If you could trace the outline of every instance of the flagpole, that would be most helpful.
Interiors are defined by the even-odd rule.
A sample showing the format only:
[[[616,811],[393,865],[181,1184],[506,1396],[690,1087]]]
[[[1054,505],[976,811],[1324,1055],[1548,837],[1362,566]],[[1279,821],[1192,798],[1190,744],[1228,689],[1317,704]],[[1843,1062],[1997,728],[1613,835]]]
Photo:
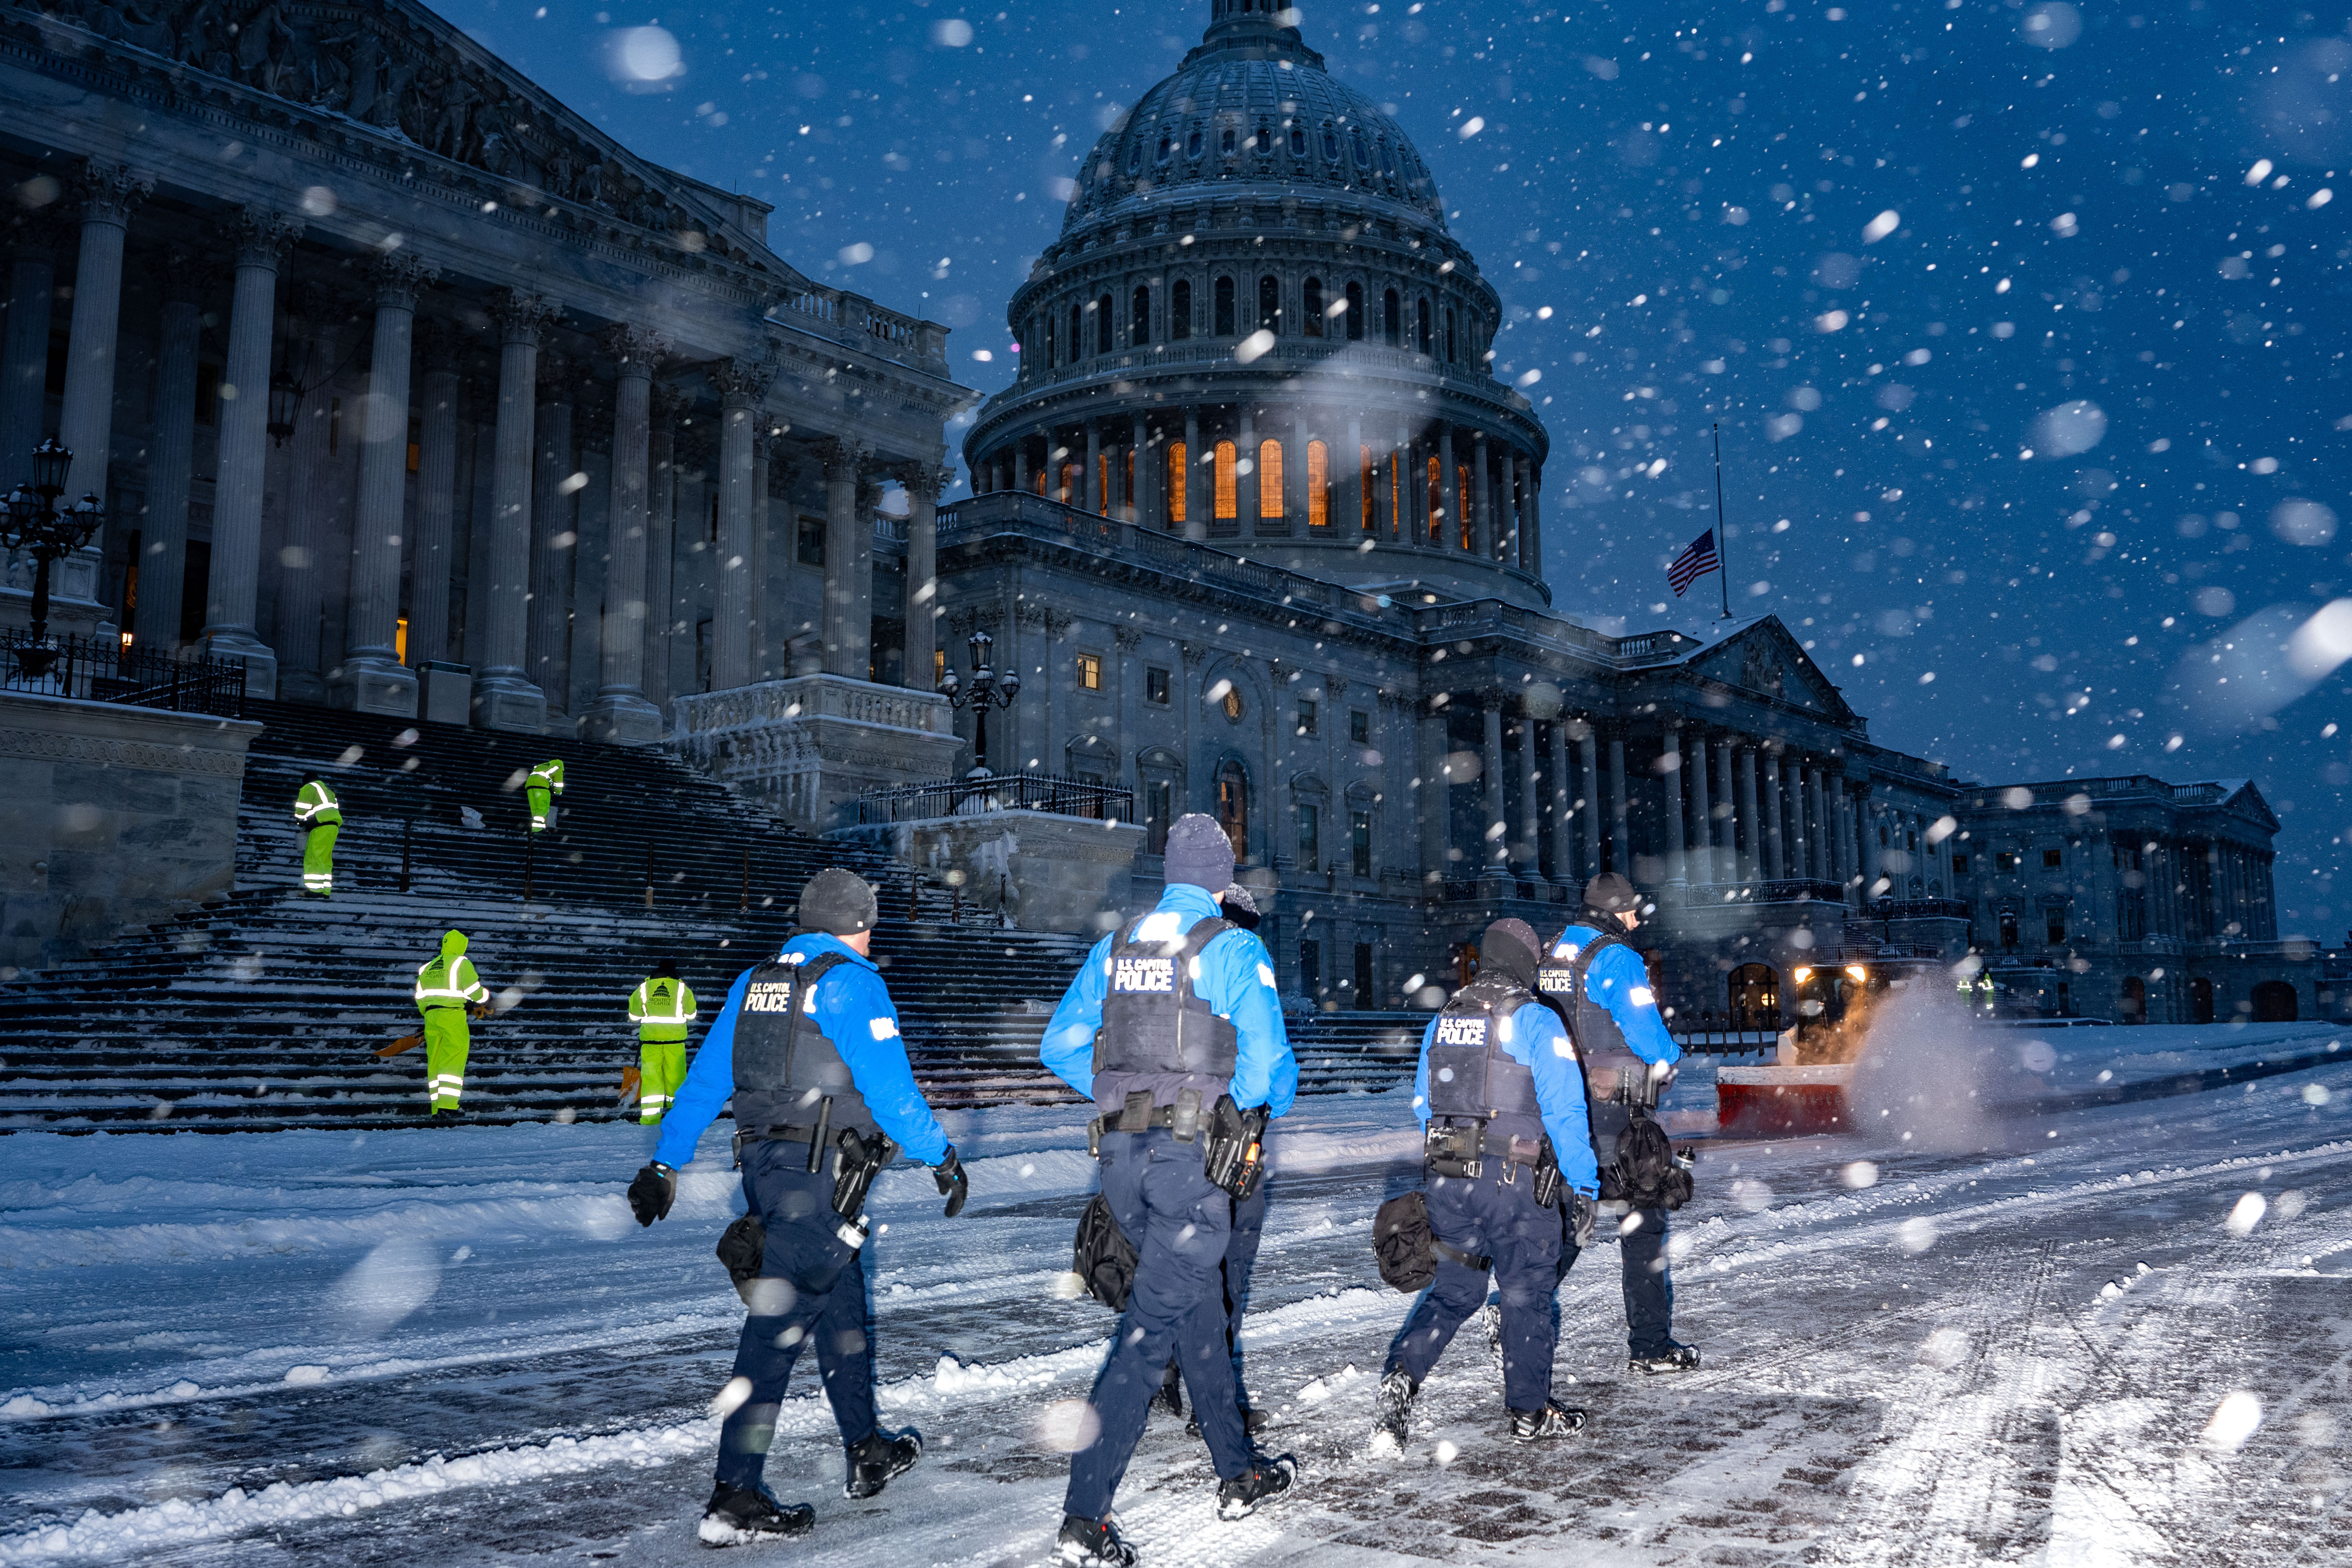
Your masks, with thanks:
[[[1718,505],[1718,523],[1717,531],[1719,584],[1722,595],[1723,619],[1732,619],[1728,603],[1727,541],[1725,536],[1725,510],[1720,454],[1720,431],[1719,422],[1713,425],[1715,451],[1716,479]]]

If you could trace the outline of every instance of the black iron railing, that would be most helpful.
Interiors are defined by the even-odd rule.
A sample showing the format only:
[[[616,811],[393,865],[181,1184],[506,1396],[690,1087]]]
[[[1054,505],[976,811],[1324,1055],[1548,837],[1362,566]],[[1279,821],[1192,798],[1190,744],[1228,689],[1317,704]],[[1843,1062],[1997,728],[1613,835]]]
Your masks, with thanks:
[[[0,689],[230,718],[243,717],[247,671],[241,662],[173,657],[159,650],[120,647],[110,641],[55,635],[36,643],[26,630],[0,632]]]
[[[1930,898],[1899,900],[1882,899],[1871,904],[1866,910],[1868,918],[1882,920],[1902,920],[1932,918],[1969,919],[1970,906],[1965,900]]]
[[[1009,810],[1025,810],[1094,820],[1134,821],[1132,790],[1095,781],[1031,773],[935,781],[865,791],[858,801],[860,825],[882,825]]]
[[[1688,908],[1735,903],[1779,903],[1811,900],[1843,903],[1846,889],[1837,881],[1814,879],[1785,879],[1737,883],[1694,884],[1682,890],[1677,900]]]

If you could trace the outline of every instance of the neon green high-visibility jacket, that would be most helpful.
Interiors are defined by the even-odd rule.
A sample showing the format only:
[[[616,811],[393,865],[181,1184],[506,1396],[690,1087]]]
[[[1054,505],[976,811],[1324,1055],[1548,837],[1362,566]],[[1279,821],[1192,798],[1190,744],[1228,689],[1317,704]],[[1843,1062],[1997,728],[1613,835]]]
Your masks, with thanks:
[[[649,976],[632,993],[627,1008],[629,1017],[639,1023],[641,1042],[683,1042],[688,1038],[688,1026],[698,1016],[694,992],[681,980],[667,976]]]
[[[490,995],[466,953],[468,940],[461,931],[450,930],[443,937],[439,955],[418,969],[414,998],[420,1012],[488,1003]]]
[[[549,789],[552,795],[561,795],[564,789],[564,765],[561,758],[552,758],[541,763],[530,770],[526,787],[543,787]]]
[[[293,810],[299,825],[305,827],[321,825],[340,825],[342,821],[338,799],[332,789],[322,781],[314,780],[305,784],[298,793]]]

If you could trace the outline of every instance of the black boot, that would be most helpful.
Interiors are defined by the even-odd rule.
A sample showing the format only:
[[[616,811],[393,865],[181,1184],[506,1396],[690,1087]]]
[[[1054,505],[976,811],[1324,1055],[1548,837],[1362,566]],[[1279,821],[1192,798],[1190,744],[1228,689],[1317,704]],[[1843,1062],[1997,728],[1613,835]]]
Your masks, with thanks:
[[[1582,1429],[1586,1421],[1585,1412],[1549,1402],[1541,1409],[1534,1411],[1509,1411],[1510,1436],[1517,1441],[1528,1442],[1568,1436]]]
[[[1696,1347],[1668,1341],[1666,1349],[1651,1356],[1629,1356],[1628,1370],[1651,1374],[1676,1373],[1696,1369],[1700,1363],[1700,1352]]]
[[[852,1500],[866,1500],[881,1493],[888,1481],[908,1471],[917,1461],[923,1450],[919,1434],[911,1428],[903,1433],[887,1434],[878,1430],[847,1449],[847,1473],[844,1495]]]
[[[1291,1455],[1258,1458],[1243,1476],[1222,1482],[1219,1489],[1218,1518],[1231,1521],[1249,1516],[1261,1503],[1288,1492],[1296,1477],[1297,1462]]]
[[[1133,1568],[1139,1556],[1108,1519],[1098,1522],[1066,1514],[1057,1539],[1055,1561],[1067,1568]]]
[[[698,1530],[698,1539],[709,1547],[727,1547],[804,1534],[814,1527],[814,1510],[806,1505],[782,1505],[764,1491],[734,1487],[722,1482],[716,1485]]]
[[[1369,1449],[1374,1457],[1392,1458],[1401,1456],[1409,1433],[1409,1422],[1418,1386],[1402,1368],[1391,1368],[1385,1375],[1376,1395],[1375,1422]]]

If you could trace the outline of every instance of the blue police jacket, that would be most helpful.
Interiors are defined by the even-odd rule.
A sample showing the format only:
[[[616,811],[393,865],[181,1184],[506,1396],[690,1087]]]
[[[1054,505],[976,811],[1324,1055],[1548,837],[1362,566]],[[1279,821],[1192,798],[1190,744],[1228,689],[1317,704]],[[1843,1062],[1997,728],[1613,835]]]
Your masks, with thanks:
[[[829,933],[804,933],[791,940],[781,952],[811,959],[835,953],[848,960],[820,979],[813,1018],[824,1035],[835,1044],[878,1127],[914,1161],[935,1165],[950,1143],[914,1079],[891,1000],[877,965]],[[732,1048],[735,1030],[752,969],[737,977],[664,1121],[653,1158],[675,1169],[690,1163],[699,1138],[734,1091]]]
[[[1202,950],[1192,990],[1220,1016],[1234,1024],[1237,1036],[1236,1067],[1228,1089],[1238,1108],[1265,1106],[1273,1116],[1286,1115],[1295,1099],[1298,1070],[1287,1037],[1270,954],[1255,932],[1236,929],[1219,934]],[[1102,1022],[1115,932],[1097,942],[1059,1004],[1039,1046],[1042,1064],[1079,1094],[1092,1100],[1094,1037]],[[1216,897],[1195,885],[1169,884],[1153,911],[1177,917],[1163,940],[1178,939],[1200,921],[1218,916]]]
[[[1544,1128],[1552,1143],[1560,1168],[1569,1184],[1590,1197],[1598,1197],[1599,1173],[1591,1142],[1582,1069],[1566,1031],[1552,1009],[1538,1001],[1523,1005],[1506,1022],[1496,1042],[1508,1057],[1530,1069]],[[1426,1126],[1429,1117],[1428,1053],[1439,1022],[1433,1016],[1424,1031],[1414,1088],[1413,1110]]]
[[[1678,1062],[1682,1054],[1667,1030],[1658,1008],[1644,963],[1638,952],[1621,942],[1600,953],[1587,972],[1587,993],[1612,1016],[1631,1050],[1649,1063],[1669,1065]],[[1553,943],[1552,957],[1567,961],[1584,946],[1599,939],[1601,933],[1591,926],[1570,923]]]

